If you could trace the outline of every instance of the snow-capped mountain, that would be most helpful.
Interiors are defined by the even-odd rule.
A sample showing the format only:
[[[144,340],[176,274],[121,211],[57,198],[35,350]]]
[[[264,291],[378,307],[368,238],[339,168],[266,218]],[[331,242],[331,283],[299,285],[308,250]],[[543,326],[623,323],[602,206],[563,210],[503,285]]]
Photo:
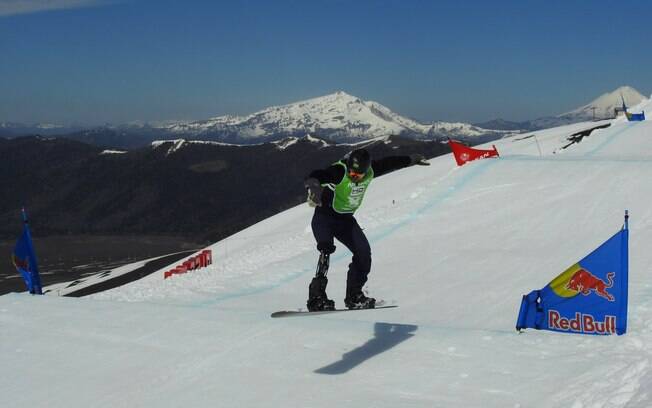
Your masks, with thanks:
[[[376,102],[364,100],[341,91],[335,93],[286,105],[271,107],[247,116],[223,116],[201,121],[175,123],[161,126],[160,129],[188,137],[192,137],[236,143],[257,143],[263,141],[277,140],[292,136],[302,136],[309,134],[334,142],[353,142],[385,136],[398,135],[419,139],[433,139],[451,137],[459,138],[487,136],[500,137],[506,133],[502,131],[488,130],[464,123],[437,122],[429,124],[423,124],[395,113],[388,108]]]
[[[492,120],[487,122],[477,123],[476,126],[492,129],[514,130],[518,129],[525,130],[535,130],[544,129],[592,120],[609,119],[615,117],[616,109],[622,108],[622,98],[628,107],[633,107],[642,102],[649,100],[645,96],[635,89],[629,86],[621,86],[613,91],[605,93],[588,103],[571,111],[554,116],[548,116],[522,122],[514,122],[501,119]]]
[[[609,93],[605,93],[588,104],[569,112],[559,116],[564,117],[570,116],[591,119],[593,116],[593,111],[595,108],[595,117],[600,118],[613,116],[616,108],[621,108],[623,99],[627,106],[634,106],[647,99],[647,98],[635,89],[629,86],[623,86]]]
[[[547,128],[596,119],[602,119],[615,117],[615,110],[622,107],[623,98],[627,106],[634,106],[647,99],[647,98],[635,89],[629,86],[622,86],[611,92],[607,92],[585,105],[566,113],[561,114],[557,116],[540,118],[532,121],[533,128]]]

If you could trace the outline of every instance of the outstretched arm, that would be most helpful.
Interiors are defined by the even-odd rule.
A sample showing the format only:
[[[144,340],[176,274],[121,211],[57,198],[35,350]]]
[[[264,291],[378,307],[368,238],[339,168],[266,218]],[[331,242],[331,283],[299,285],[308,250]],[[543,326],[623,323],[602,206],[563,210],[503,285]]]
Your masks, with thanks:
[[[329,183],[337,184],[341,181],[344,174],[344,170],[343,166],[339,165],[332,165],[324,169],[320,169],[312,171],[306,178],[306,180],[311,179],[316,179],[320,184],[324,184]]]
[[[372,166],[375,176],[379,176],[401,168],[404,168],[413,165],[429,165],[424,156],[420,154],[412,154],[408,156],[391,156],[381,159],[372,161]]]

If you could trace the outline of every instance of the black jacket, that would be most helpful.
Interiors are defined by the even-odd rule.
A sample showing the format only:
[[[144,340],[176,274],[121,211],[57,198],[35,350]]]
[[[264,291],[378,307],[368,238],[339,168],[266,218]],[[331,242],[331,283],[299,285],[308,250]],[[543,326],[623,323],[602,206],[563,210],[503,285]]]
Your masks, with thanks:
[[[371,167],[374,173],[374,178],[398,169],[410,166],[412,163],[410,156],[391,156],[377,160],[372,160]],[[324,169],[320,169],[312,171],[305,180],[312,178],[317,179],[322,185],[328,183],[339,184],[342,179],[345,175],[345,170],[344,166],[334,164]],[[316,207],[316,211],[326,213],[329,215],[340,217],[351,217],[353,214],[341,214],[334,211],[332,207],[333,196],[334,192],[328,188],[324,188],[322,194],[322,206]]]

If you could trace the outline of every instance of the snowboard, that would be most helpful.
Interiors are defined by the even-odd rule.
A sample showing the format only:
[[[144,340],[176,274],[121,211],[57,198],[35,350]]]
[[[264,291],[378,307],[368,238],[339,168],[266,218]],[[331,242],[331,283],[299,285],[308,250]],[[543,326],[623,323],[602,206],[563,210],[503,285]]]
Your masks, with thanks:
[[[292,310],[278,311],[271,314],[272,319],[273,318],[290,317],[322,315],[324,314],[345,312],[364,311],[383,309],[393,308],[397,308],[399,305],[386,305],[383,303],[377,302],[375,308],[359,309],[340,309],[320,311],[310,311],[302,309]]]

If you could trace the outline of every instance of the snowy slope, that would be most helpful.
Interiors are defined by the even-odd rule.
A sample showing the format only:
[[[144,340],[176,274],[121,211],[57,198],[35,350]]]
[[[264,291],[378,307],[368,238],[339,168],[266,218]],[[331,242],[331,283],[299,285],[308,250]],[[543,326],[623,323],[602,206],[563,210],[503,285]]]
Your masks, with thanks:
[[[374,296],[399,303],[400,308],[273,320],[268,315],[276,310],[303,306],[317,258],[309,225],[311,211],[305,204],[277,215],[213,245],[214,266],[165,280],[159,272],[126,286],[83,299],[13,294],[0,297],[0,345],[3,406],[16,407],[373,407],[650,407],[652,398],[652,285],[648,276],[652,263],[652,183],[651,122],[615,122],[611,127],[595,131],[579,144],[553,154],[575,128],[548,129],[531,138],[513,137],[495,143],[502,156],[457,167],[450,155],[434,158],[430,167],[415,166],[375,180],[357,217],[371,242],[374,259],[368,289]],[[629,332],[621,337],[576,336],[529,330],[520,335],[513,330],[522,294],[542,287],[621,228],[625,208],[630,211],[630,255]],[[329,293],[341,307],[349,254],[340,244],[331,261]]]

